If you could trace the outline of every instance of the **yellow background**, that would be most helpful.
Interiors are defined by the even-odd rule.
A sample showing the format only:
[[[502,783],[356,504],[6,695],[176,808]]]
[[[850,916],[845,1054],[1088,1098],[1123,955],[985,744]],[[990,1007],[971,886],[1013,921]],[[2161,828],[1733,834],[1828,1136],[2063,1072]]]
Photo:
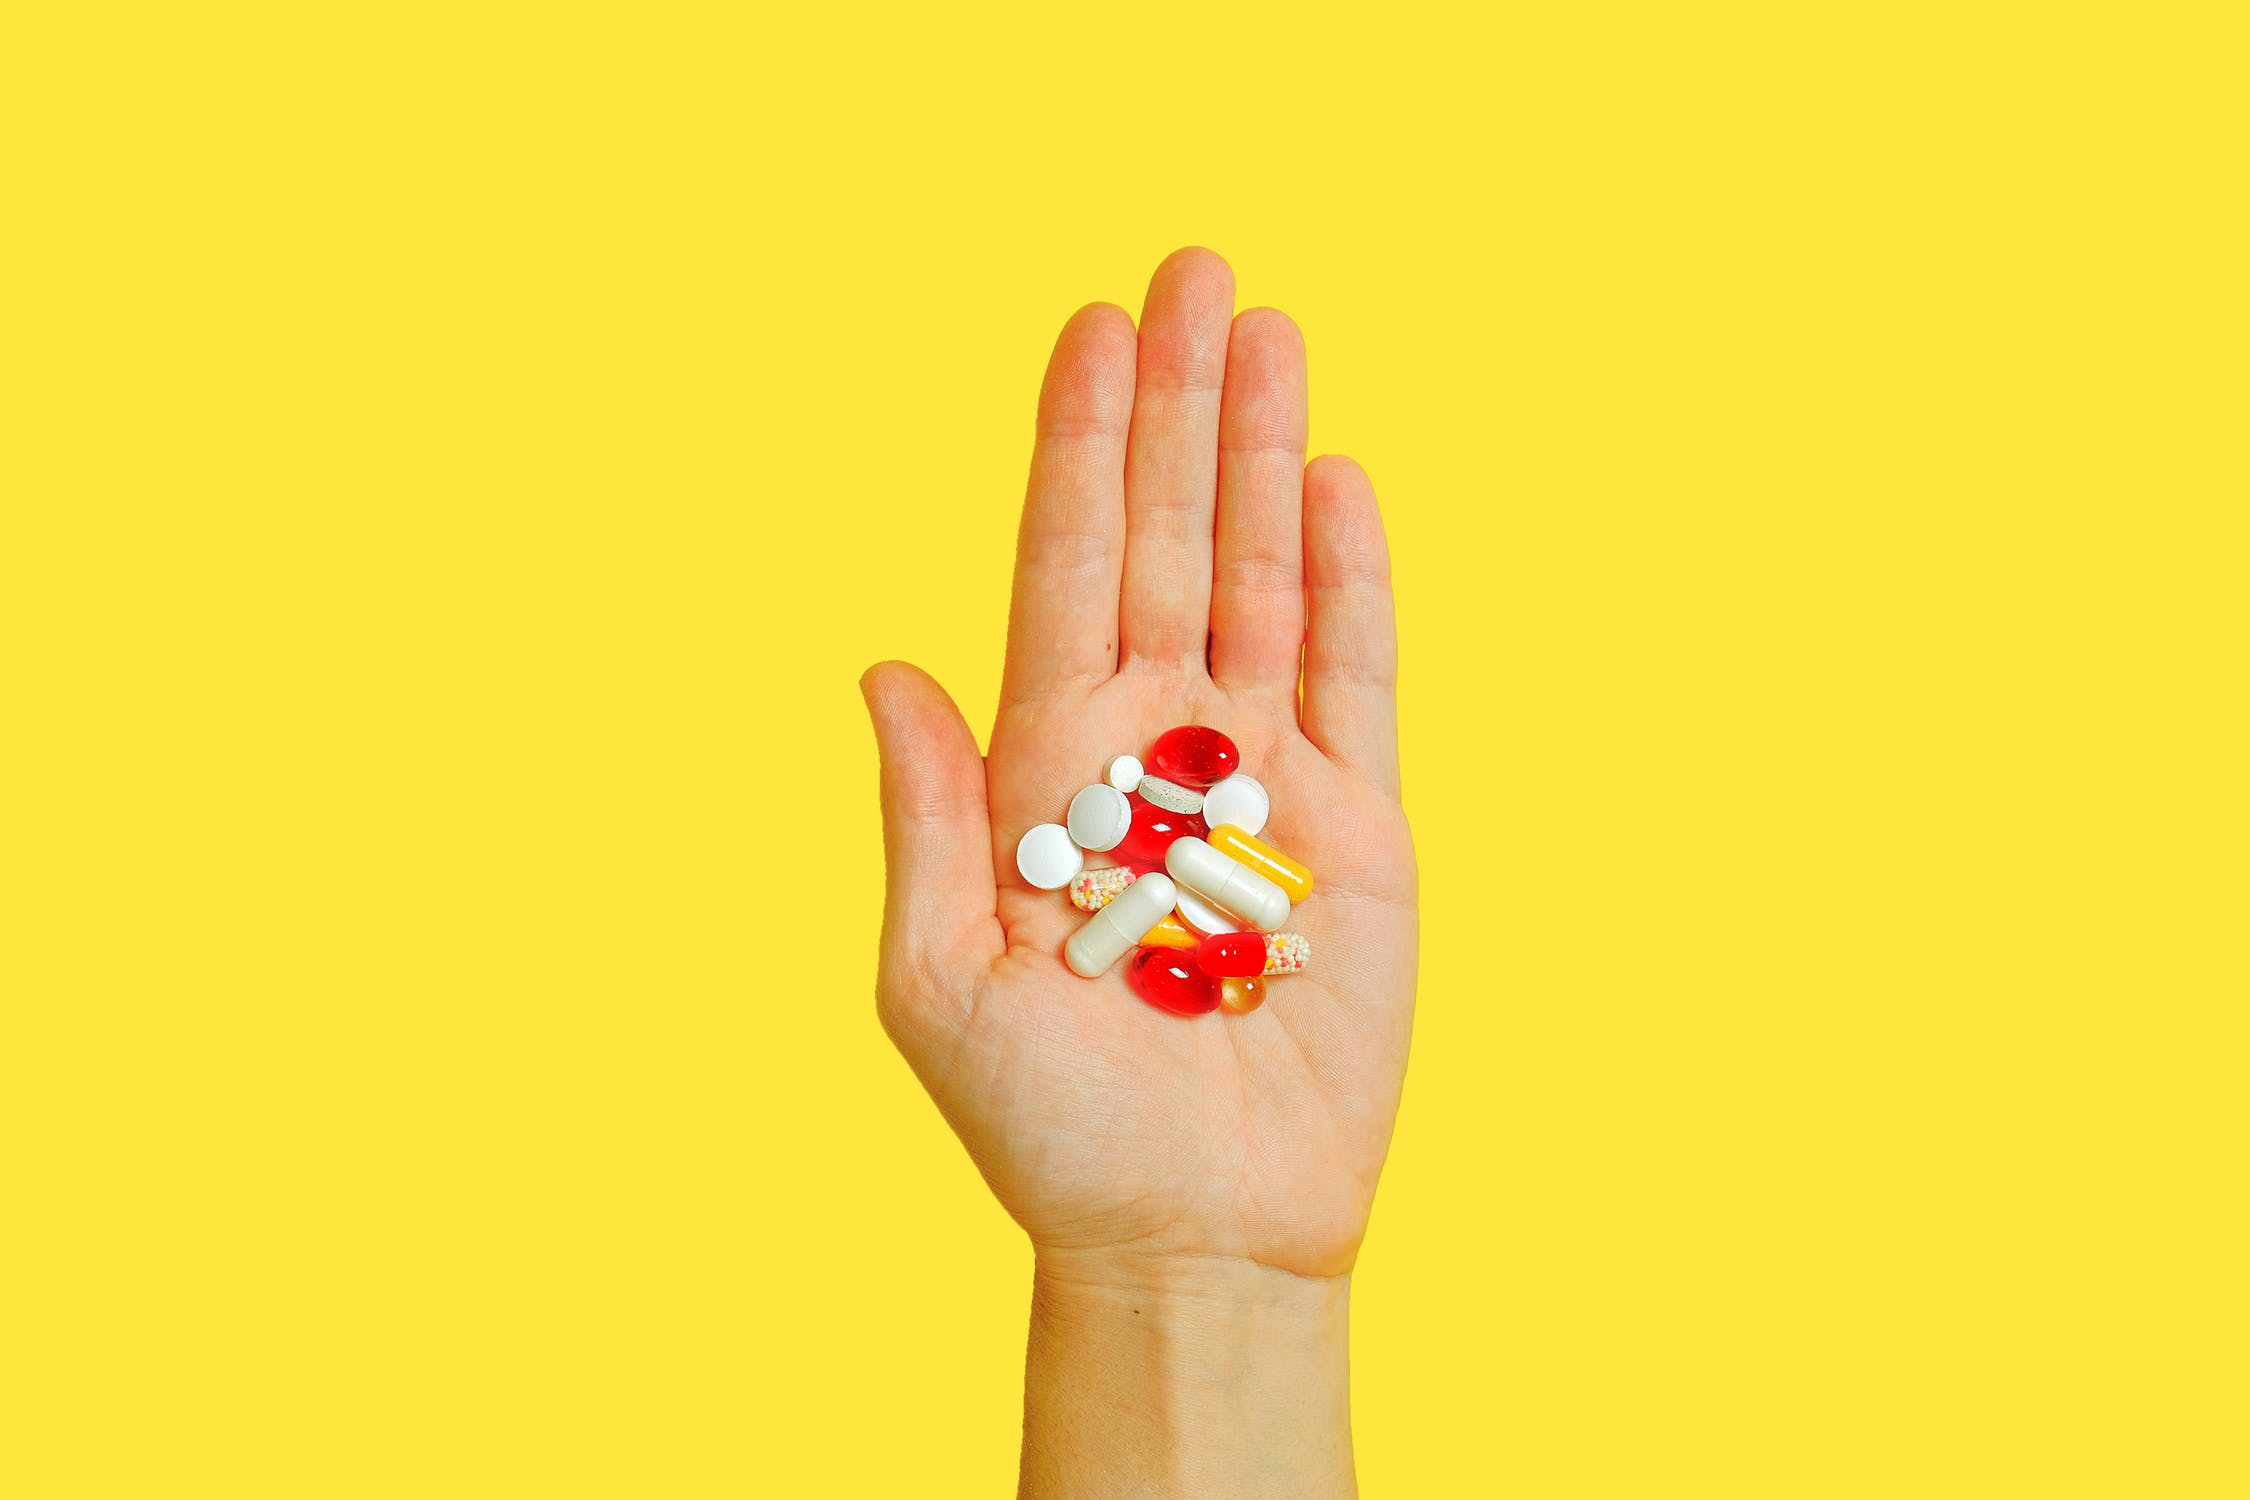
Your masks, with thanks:
[[[1207,242],[1308,334],[1316,449],[1352,452],[1376,477],[1397,552],[1408,785],[1428,897],[1420,1023],[1402,1120],[1356,1288],[1354,1399],[1363,1484],[1383,1496],[2212,1496],[2244,1494],[2244,547],[2243,59],[2225,7],[1530,7],[1481,19],[1415,8],[972,12],[714,7],[18,7],[0,44],[5,842],[0,1491],[13,1495],[997,1495],[1011,1485],[1028,1255],[874,1023],[880,856],[858,671],[885,655],[921,662],[989,723],[1034,389],[1054,330],[1084,300],[1132,306],[1165,251]]]

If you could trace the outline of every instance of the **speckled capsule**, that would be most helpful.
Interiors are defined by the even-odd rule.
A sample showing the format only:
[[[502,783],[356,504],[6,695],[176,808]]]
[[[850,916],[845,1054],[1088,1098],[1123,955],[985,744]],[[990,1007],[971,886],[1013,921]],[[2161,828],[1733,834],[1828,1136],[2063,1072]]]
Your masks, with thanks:
[[[1233,932],[1207,935],[1197,947],[1197,961],[1204,971],[1216,977],[1252,977],[1264,974],[1267,955],[1266,935],[1256,932]]]
[[[1304,972],[1309,963],[1309,942],[1303,935],[1276,932],[1264,934],[1266,954],[1264,973],[1269,976]]]
[[[1137,878],[1137,872],[1124,866],[1112,866],[1084,871],[1071,882],[1069,889],[1072,904],[1079,909],[1091,913],[1103,908]]]

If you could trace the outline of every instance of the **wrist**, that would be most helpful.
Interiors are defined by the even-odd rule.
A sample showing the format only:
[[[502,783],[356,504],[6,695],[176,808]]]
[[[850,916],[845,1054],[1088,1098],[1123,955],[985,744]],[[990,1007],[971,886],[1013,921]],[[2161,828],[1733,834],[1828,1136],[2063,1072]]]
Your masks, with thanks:
[[[1348,1404],[1348,1276],[1308,1277],[1229,1255],[1037,1250],[1026,1398],[1024,1495],[1197,1494],[1321,1496],[1353,1493]]]
[[[1163,1312],[1180,1330],[1219,1340],[1253,1323],[1270,1332],[1290,1332],[1328,1324],[1348,1311],[1350,1275],[1311,1276],[1242,1256],[1208,1252],[1035,1247],[1034,1296],[1059,1306],[1126,1304]]]

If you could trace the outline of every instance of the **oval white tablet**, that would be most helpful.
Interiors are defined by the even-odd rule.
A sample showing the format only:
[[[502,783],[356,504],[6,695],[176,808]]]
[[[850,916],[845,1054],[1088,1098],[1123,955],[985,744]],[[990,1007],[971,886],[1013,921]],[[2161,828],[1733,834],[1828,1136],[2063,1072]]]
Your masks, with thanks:
[[[1035,826],[1024,835],[1018,846],[1017,861],[1019,872],[1029,884],[1043,890],[1056,890],[1067,885],[1083,868],[1084,854],[1073,841],[1067,828],[1060,824],[1044,823]]]
[[[1270,815],[1270,797],[1261,784],[1246,774],[1237,773],[1214,784],[1204,795],[1203,814],[1207,823],[1213,827],[1229,824],[1254,837],[1261,833]]]
[[[1225,913],[1199,895],[1175,883],[1174,903],[1183,921],[1197,932],[1207,935],[1240,931],[1240,925]]]
[[[1143,764],[1138,758],[1129,754],[1112,757],[1105,767],[1104,779],[1107,784],[1121,792],[1131,792],[1136,790],[1144,772]]]
[[[1184,815],[1197,813],[1204,807],[1205,794],[1161,778],[1144,774],[1138,783],[1137,792],[1147,801],[1162,809]]]
[[[1070,837],[1082,849],[1099,852],[1115,849],[1131,827],[1131,807],[1125,794],[1107,783],[1085,786],[1072,798],[1065,823]]]

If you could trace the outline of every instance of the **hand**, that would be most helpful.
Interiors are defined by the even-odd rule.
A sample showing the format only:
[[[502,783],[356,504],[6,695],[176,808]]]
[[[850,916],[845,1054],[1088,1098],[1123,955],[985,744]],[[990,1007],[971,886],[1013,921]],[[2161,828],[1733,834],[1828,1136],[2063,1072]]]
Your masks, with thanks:
[[[1351,460],[1327,456],[1306,467],[1306,375],[1300,332],[1283,313],[1259,308],[1232,319],[1233,274],[1208,250],[1169,257],[1153,276],[1140,330],[1114,305],[1087,306],[1064,327],[1047,370],[1019,539],[1004,684],[987,760],[945,691],[915,667],[886,662],[862,680],[882,753],[888,883],[878,991],[881,1020],[1046,1266],[1174,1268],[1215,1260],[1333,1279],[1352,1267],[1392,1128],[1408,1049],[1417,949],[1416,872],[1397,781],[1395,647],[1386,544],[1369,480]],[[1155,1011],[1126,987],[1123,962],[1097,981],[1071,974],[1060,951],[1084,913],[1017,875],[1013,850],[1026,828],[1059,819],[1071,796],[1118,753],[1140,754],[1163,729],[1195,722],[1224,730],[1274,799],[1265,839],[1311,868],[1317,885],[1289,921],[1311,941],[1310,972],[1274,980],[1259,1011],[1183,1018]]]
[[[881,750],[888,882],[877,999],[884,1024],[1035,1249],[1034,1313],[1026,1372],[1023,1496],[1354,1494],[1348,1408],[1347,1287],[1396,1113],[1410,1030],[1417,943],[1416,874],[1397,781],[1394,636],[1385,538],[1365,474],[1341,457],[1306,465],[1305,365],[1300,334],[1278,311],[1232,314],[1232,272],[1209,251],[1185,250],[1157,269],[1139,330],[1113,305],[1083,308],[1059,337],[1044,385],[1019,541],[1006,670],[988,761],[939,685],[905,664],[878,665],[862,679]],[[1313,869],[1317,886],[1290,918],[1311,943],[1310,973],[1276,980],[1261,1010],[1181,1019],[1131,994],[1119,966],[1093,982],[1070,973],[1060,951],[1081,915],[1058,894],[1025,887],[1012,856],[1025,829],[1054,819],[1107,761],[1184,722],[1222,728],[1275,799],[1266,838]]]

